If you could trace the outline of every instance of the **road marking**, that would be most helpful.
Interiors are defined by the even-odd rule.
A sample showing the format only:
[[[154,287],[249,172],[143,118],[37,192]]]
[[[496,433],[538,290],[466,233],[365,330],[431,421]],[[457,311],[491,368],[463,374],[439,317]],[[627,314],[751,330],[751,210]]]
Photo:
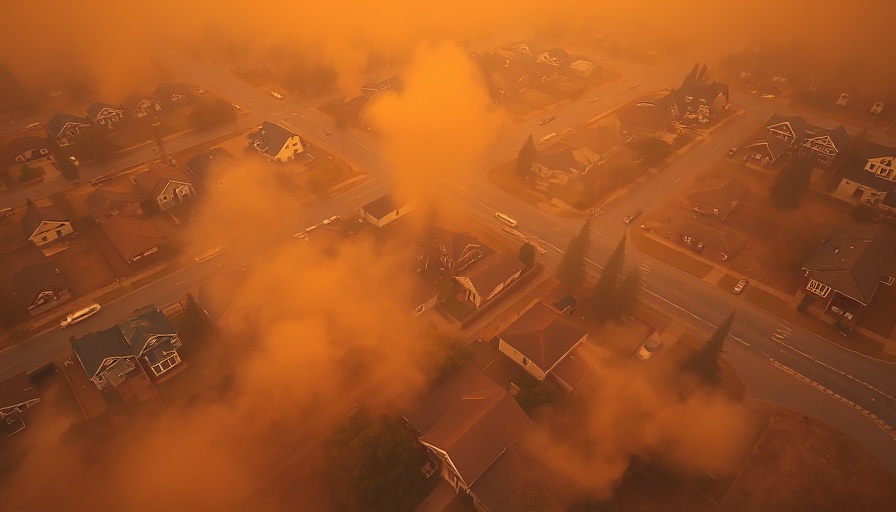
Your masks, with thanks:
[[[784,372],[818,390],[823,392],[860,413],[872,421],[894,439],[896,439],[896,430],[891,426],[877,416],[866,409],[846,398],[836,393],[832,390],[810,379],[804,375],[781,363],[772,357],[769,362],[772,366]]]

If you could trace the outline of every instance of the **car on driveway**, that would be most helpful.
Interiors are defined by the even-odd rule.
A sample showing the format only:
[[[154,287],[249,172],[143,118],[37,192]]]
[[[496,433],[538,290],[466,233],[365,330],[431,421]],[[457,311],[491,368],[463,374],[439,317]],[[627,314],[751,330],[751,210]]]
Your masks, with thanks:
[[[733,289],[732,292],[734,294],[741,294],[747,285],[748,284],[748,280],[746,277],[742,277],[736,284]]]
[[[623,221],[626,225],[630,223],[642,214],[642,210],[638,209],[636,209],[624,217]]]
[[[539,122],[539,125],[543,125],[547,124],[551,122],[555,119],[555,116],[550,116],[543,119]]]
[[[641,360],[645,360],[649,359],[652,355],[656,353],[660,347],[661,343],[660,341],[656,339],[651,337],[646,340],[639,349],[636,355]]]

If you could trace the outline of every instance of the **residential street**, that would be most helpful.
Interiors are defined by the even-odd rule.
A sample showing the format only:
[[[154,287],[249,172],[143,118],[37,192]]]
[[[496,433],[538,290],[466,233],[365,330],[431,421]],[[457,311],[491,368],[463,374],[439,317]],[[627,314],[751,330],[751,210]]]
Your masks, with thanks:
[[[738,311],[725,356],[755,397],[799,410],[849,434],[896,473],[896,440],[870,419],[843,402],[848,399],[891,425],[896,425],[896,365],[848,351],[812,333],[793,326],[710,283],[703,282],[627,248],[627,263],[635,267],[647,261],[651,269],[646,279],[646,300],[659,308],[689,319],[707,334],[731,311]],[[271,232],[253,234],[259,241],[292,243],[291,234],[330,215],[351,213],[362,200],[372,200],[391,189],[387,163],[382,159],[378,139],[368,132],[353,130],[327,137],[323,133],[333,121],[310,108],[325,102],[327,97],[280,101],[214,67],[203,68],[167,53],[165,59],[185,81],[201,85],[251,112],[239,118],[238,129],[243,130],[266,120],[278,121],[368,172],[368,179],[359,186],[305,209]],[[635,207],[647,210],[687,187],[691,178],[705,172],[725,157],[728,147],[737,146],[775,112],[798,114],[815,123],[817,116],[749,95],[732,92],[731,103],[746,111],[718,129],[654,177],[593,219],[591,262],[603,263],[627,229],[620,219]],[[528,134],[543,135],[536,116],[506,132],[482,160],[484,168],[465,181],[434,184],[440,194],[466,208],[496,232],[509,238],[493,215],[498,210],[519,221],[521,230],[544,241],[548,254],[542,258],[548,268],[555,267],[566,244],[580,229],[583,218],[553,217],[491,185],[485,176],[487,165],[513,158]],[[22,370],[32,370],[68,351],[68,338],[106,327],[144,304],[162,305],[179,297],[223,263],[226,269],[243,263],[244,258],[229,255],[192,265],[104,305],[99,315],[65,330],[52,329],[0,353],[0,380]],[[549,131],[560,131],[612,110],[652,90],[676,84],[695,61],[689,57],[655,67],[633,64],[624,79],[606,85],[593,94],[604,99],[589,105],[586,97],[559,107]],[[72,186],[60,178],[0,195],[0,207],[21,206],[27,197],[42,197]],[[154,159],[150,144],[121,154],[104,168],[90,163],[82,166],[82,179]],[[234,132],[232,125],[205,132],[189,132],[165,142],[170,154]],[[832,392],[812,387],[771,363],[772,359]],[[632,82],[641,84],[636,90],[627,89]],[[786,337],[774,337],[783,327]],[[862,128],[846,126],[854,134]]]

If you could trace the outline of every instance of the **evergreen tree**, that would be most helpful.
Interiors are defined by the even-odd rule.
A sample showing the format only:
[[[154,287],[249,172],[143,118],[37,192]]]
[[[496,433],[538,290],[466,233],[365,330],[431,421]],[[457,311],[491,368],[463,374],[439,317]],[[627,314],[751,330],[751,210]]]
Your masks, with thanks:
[[[528,177],[532,166],[535,162],[537,157],[537,152],[532,135],[529,135],[526,141],[519,151],[517,161],[517,173],[523,178]]]
[[[535,246],[530,243],[525,243],[527,244],[522,245],[519,251],[519,258],[522,263],[526,266],[526,269],[530,269],[534,266],[536,255],[536,250]]]
[[[809,158],[793,155],[787,165],[778,175],[775,182],[770,189],[769,196],[774,206],[784,209],[797,207],[802,197],[808,190],[810,186],[812,166]]]
[[[634,311],[640,289],[641,281],[641,274],[636,270],[630,270],[621,281],[616,291],[613,303],[614,307],[614,317],[618,318],[627,315],[631,315]]]
[[[721,367],[719,363],[719,358],[722,352],[725,340],[729,332],[736,313],[732,312],[717,328],[712,336],[705,345],[685,359],[682,364],[682,369],[691,372],[700,378],[706,383],[712,385],[718,385],[721,381]]]
[[[586,269],[586,257],[591,244],[590,239],[590,226],[591,218],[589,217],[583,225],[579,234],[572,238],[556,270],[556,276],[567,291],[571,291],[577,287],[582,285],[585,279]]]
[[[593,290],[589,304],[591,317],[599,321],[603,321],[615,316],[616,312],[615,303],[620,277],[625,263],[625,245],[626,239],[624,235],[607,261]]]

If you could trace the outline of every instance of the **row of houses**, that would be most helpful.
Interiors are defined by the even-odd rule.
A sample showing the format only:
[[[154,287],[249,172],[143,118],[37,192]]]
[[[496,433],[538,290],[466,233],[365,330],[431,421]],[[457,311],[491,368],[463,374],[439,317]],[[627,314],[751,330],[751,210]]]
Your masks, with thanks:
[[[102,102],[96,102],[88,106],[84,115],[77,115],[62,113],[56,113],[46,125],[47,134],[60,146],[67,146],[75,143],[79,134],[84,129],[90,126],[96,126],[113,129],[120,123],[127,119],[140,119],[151,116],[165,108],[181,108],[195,104],[196,97],[190,87],[182,83],[165,82],[159,85],[151,95],[143,96],[135,93],[127,97],[120,106]]]

